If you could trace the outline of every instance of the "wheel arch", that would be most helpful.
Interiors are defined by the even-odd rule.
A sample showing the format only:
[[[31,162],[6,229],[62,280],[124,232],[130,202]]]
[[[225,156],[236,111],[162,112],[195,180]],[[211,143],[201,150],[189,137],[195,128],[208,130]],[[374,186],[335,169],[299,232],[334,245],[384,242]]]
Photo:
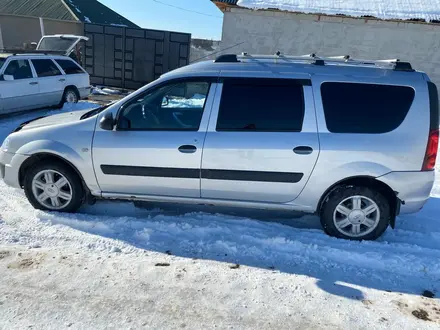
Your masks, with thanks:
[[[78,88],[74,85],[68,85],[64,88],[64,92],[65,92],[70,89],[75,91],[79,97],[79,92]]]
[[[34,154],[24,161],[19,170],[19,183],[22,188],[24,184],[24,179],[26,171],[36,164],[42,161],[54,161],[62,163],[70,168],[77,174],[81,181],[81,183],[86,192],[89,192],[89,190],[80,171],[69,161],[62,157],[58,155],[46,152],[43,152]]]
[[[67,91],[71,90],[76,94],[78,102],[79,100],[80,102],[81,97],[80,93],[78,89],[75,85],[67,85],[64,89],[63,95],[62,97],[62,101],[60,102],[64,102],[64,101],[66,94]]]
[[[395,221],[396,217],[399,213],[400,209],[400,201],[397,196],[398,192],[394,191],[393,189],[383,182],[376,179],[376,178],[369,176],[355,176],[340,180],[329,187],[321,197],[318,204],[317,210],[317,214],[320,214],[323,206],[332,192],[336,189],[341,186],[360,186],[370,188],[375,190],[379,192],[388,200],[391,210],[390,224],[393,229],[395,226]]]

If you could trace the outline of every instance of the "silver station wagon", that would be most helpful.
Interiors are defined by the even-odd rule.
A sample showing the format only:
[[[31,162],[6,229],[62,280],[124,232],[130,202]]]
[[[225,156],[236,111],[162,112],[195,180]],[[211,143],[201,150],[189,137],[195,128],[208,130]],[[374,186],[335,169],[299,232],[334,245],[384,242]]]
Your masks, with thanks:
[[[348,56],[327,58],[314,55],[302,56],[221,55],[217,60],[190,65],[171,72],[118,102],[104,108],[56,115],[24,123],[3,142],[0,154],[0,175],[8,185],[23,189],[34,208],[55,211],[74,212],[84,203],[98,198],[211,205],[272,210],[299,211],[318,215],[326,233],[341,238],[360,240],[377,239],[390,224],[393,228],[397,214],[418,212],[428,199],[433,185],[439,133],[439,106],[437,89],[425,73],[414,71],[409,63],[397,60],[377,61],[354,60]]]

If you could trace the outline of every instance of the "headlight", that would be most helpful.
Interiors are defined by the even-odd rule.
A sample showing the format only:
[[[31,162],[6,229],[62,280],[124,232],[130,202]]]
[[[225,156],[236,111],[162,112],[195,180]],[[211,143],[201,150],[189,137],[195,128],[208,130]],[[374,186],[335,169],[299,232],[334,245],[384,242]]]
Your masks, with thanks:
[[[7,152],[9,148],[10,142],[11,139],[8,136],[3,142],[1,147],[0,150],[4,152]]]

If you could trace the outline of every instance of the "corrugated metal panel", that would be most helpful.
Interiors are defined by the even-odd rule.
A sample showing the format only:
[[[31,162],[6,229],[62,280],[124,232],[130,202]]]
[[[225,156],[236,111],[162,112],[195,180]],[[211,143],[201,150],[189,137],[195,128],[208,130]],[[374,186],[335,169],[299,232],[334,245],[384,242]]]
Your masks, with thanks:
[[[47,18],[65,20],[78,20],[71,14],[73,13],[81,22],[121,26],[135,28],[139,28],[137,25],[117,13],[96,0],[0,0],[0,14],[4,14],[30,16]]]
[[[0,0],[0,14],[20,15],[27,16],[31,16],[48,18],[64,20],[76,20],[72,15],[68,9],[61,0]]]
[[[111,25],[124,27],[139,28],[138,26],[124,17],[120,15],[111,9],[96,0],[63,0],[70,8],[73,12],[82,22],[89,23]]]
[[[226,4],[236,5],[238,1],[239,0],[210,0],[213,2],[228,3]]]

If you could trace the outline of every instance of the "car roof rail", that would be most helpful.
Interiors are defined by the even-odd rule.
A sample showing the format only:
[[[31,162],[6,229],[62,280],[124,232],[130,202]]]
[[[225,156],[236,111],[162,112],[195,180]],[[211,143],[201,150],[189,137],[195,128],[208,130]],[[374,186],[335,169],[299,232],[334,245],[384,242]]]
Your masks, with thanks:
[[[357,65],[376,67],[390,69],[397,71],[413,72],[414,70],[409,62],[403,62],[399,59],[377,60],[370,60],[354,59],[349,55],[323,57],[319,56],[314,53],[299,56],[285,55],[278,51],[273,55],[253,55],[245,52],[239,55],[233,54],[227,54],[221,55],[213,62],[218,63],[234,63],[252,61],[261,61],[268,60],[277,62],[280,60],[299,62],[323,66],[327,64],[348,65],[352,66]]]

